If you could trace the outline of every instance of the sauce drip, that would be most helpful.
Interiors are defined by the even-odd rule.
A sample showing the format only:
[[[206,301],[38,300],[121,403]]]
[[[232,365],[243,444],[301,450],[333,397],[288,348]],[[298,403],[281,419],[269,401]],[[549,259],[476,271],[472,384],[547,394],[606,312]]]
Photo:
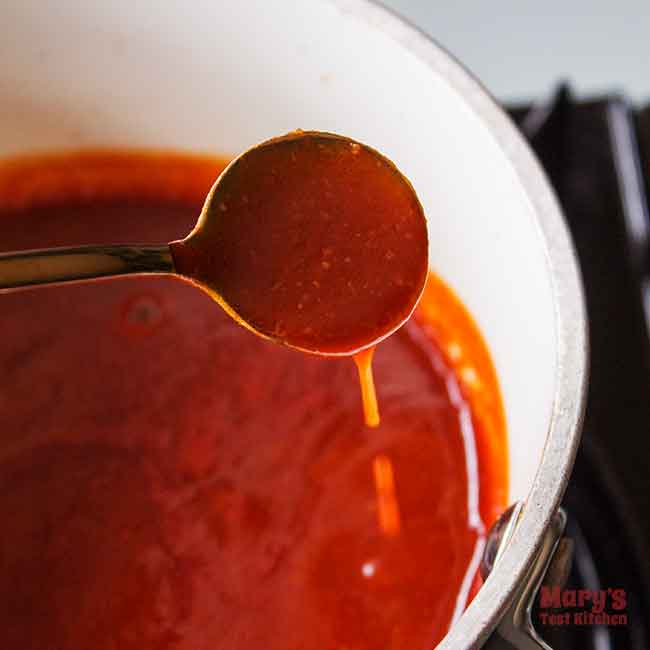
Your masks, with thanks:
[[[366,425],[370,427],[376,427],[380,424],[380,419],[372,369],[372,359],[376,348],[372,347],[354,354],[354,360],[358,370],[364,416]]]
[[[377,495],[377,505],[379,524],[380,529],[385,536],[392,537],[399,535],[401,526],[400,521],[399,506],[396,494],[392,463],[389,457],[385,455],[378,455],[373,462],[373,471]]]
[[[318,650],[347,647],[362,650],[431,650],[466,605],[475,587],[476,562],[488,528],[507,503],[507,456],[504,418],[496,376],[480,333],[462,305],[442,281],[431,274],[413,319],[378,347],[372,363],[382,391],[382,423],[372,432],[361,426],[354,371],[348,360],[324,359],[273,346],[238,327],[202,293],[174,279],[136,278],[2,295],[0,371],[5,379],[0,396],[0,603],[0,647],[30,650],[53,646],[72,650],[257,650]],[[0,244],[5,250],[111,241],[169,242],[187,232],[221,163],[211,159],[125,153],[90,153],[0,162]]]

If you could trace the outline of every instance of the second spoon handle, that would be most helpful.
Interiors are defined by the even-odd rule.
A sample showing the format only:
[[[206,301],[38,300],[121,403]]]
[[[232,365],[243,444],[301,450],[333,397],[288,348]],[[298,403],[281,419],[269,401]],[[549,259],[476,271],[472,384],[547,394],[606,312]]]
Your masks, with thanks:
[[[0,293],[41,285],[88,281],[88,280],[133,274],[169,274],[175,272],[174,265],[169,246],[133,245],[112,245],[108,246],[84,246],[68,248],[56,248],[4,253],[0,253]]]

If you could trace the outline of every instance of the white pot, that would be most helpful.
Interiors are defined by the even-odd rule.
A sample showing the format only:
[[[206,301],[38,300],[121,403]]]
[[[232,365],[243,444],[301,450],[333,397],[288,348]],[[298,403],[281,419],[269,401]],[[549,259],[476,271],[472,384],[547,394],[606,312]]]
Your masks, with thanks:
[[[508,547],[477,597],[438,647],[455,650],[480,645],[502,616],[522,581],[563,494],[578,443],[586,373],[585,317],[575,256],[559,208],[535,159],[511,123],[478,83],[455,61],[421,33],[368,0],[196,0],[190,4],[181,0],[66,0],[59,2],[7,0],[0,11],[4,32],[0,44],[0,154],[99,146],[155,147],[234,154],[259,141],[298,128],[339,132],[370,144],[388,155],[412,181],[428,214],[432,267],[457,293],[475,317],[493,354],[505,404],[509,444],[510,500],[526,502]]]

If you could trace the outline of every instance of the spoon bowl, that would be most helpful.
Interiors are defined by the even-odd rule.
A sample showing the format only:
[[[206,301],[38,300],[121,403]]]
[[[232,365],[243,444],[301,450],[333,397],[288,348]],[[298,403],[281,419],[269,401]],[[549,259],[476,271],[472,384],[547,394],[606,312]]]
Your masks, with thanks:
[[[396,330],[410,316],[423,290],[428,266],[428,245],[425,214],[410,183],[389,160],[368,146],[336,134],[298,131],[261,143],[236,158],[219,177],[209,193],[196,226],[186,239],[170,244],[176,271],[208,292],[234,319],[264,337],[313,354],[350,355],[372,346]]]

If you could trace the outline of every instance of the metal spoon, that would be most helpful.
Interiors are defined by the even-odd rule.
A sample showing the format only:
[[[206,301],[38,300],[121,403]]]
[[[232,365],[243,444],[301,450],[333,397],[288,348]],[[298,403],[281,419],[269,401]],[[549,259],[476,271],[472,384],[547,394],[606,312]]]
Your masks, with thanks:
[[[409,317],[422,291],[428,267],[426,225],[423,210],[409,182],[389,160],[371,148],[345,137],[327,133],[297,131],[253,147],[232,161],[210,190],[194,230],[183,240],[161,245],[119,245],[48,249],[0,254],[0,293],[32,287],[144,274],[173,275],[197,286],[209,294],[238,322],[264,337],[311,353],[349,355],[371,347],[395,330]]]

